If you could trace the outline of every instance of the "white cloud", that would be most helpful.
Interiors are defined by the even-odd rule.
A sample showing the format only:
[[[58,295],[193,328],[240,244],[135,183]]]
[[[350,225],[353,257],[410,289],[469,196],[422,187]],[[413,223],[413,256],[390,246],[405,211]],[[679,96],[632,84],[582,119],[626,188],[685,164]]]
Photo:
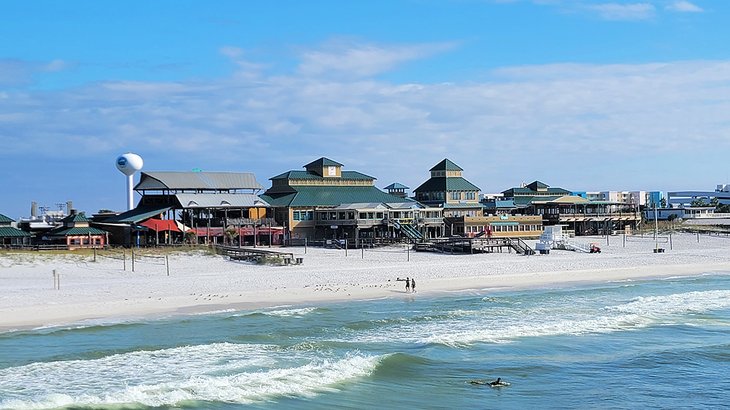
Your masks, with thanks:
[[[703,12],[704,10],[698,6],[688,1],[684,0],[679,0],[673,2],[667,6],[667,10],[678,12],[683,12],[694,13]]]
[[[306,70],[274,75],[261,71],[259,81],[252,82],[238,76],[206,82],[124,82],[104,83],[63,91],[3,91],[9,96],[0,100],[0,130],[6,149],[1,154],[3,166],[12,167],[13,159],[62,157],[114,173],[110,158],[127,149],[142,153],[149,170],[183,170],[199,167],[208,170],[253,171],[265,186],[267,178],[325,155],[351,168],[375,176],[381,187],[397,180],[414,188],[428,178],[428,169],[446,156],[464,168],[466,177],[486,191],[499,191],[523,181],[537,179],[570,189],[659,189],[659,184],[670,180],[675,188],[683,182],[727,174],[723,153],[730,150],[730,61],[691,61],[633,65],[561,64],[507,67],[489,73],[489,80],[435,84],[391,83],[367,77],[356,79],[327,75],[327,63],[319,66],[314,77]],[[391,61],[397,47],[380,46],[354,47],[382,51],[369,55],[375,60]],[[688,167],[700,157],[703,167]],[[328,66],[337,73],[343,67],[333,64]],[[335,56],[329,45],[323,53]],[[361,72],[380,73],[380,68]],[[344,60],[354,54],[344,51]]]
[[[391,70],[400,64],[410,61],[424,58],[444,51],[454,47],[454,44],[443,43],[439,44],[394,46],[386,47],[370,44],[353,43],[340,40],[329,44],[324,48],[316,50],[308,50],[301,53],[301,63],[299,67],[300,73],[306,76],[331,75],[337,75],[354,78],[372,76]]]
[[[649,3],[633,3],[629,4],[615,3],[602,3],[604,4],[586,5],[585,8],[597,13],[603,18],[607,20],[644,20],[653,18],[655,14],[656,9],[654,5]]]

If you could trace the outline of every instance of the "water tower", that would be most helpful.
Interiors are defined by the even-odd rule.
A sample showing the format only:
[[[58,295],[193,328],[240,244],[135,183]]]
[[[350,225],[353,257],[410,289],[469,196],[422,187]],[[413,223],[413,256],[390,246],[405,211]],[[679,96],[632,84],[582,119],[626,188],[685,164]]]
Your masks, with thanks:
[[[127,210],[133,209],[133,175],[143,167],[143,160],[139,155],[129,152],[119,156],[116,160],[116,165],[119,170],[120,171],[127,176]]]

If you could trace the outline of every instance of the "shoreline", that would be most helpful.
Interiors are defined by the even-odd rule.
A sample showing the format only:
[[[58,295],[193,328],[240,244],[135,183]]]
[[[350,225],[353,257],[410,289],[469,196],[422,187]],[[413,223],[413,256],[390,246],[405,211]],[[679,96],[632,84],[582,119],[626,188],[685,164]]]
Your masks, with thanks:
[[[403,248],[366,251],[361,259],[360,254],[345,256],[339,251],[311,247],[305,255],[300,248],[285,248],[304,257],[304,265],[278,266],[254,265],[229,261],[219,256],[182,254],[171,257],[171,277],[164,274],[165,266],[142,264],[136,273],[122,270],[116,261],[111,259],[95,263],[72,257],[12,257],[0,253],[0,280],[4,291],[0,298],[0,332],[26,331],[32,329],[64,327],[97,322],[101,325],[230,311],[247,311],[282,306],[294,306],[403,297],[433,297],[461,292],[499,292],[556,287],[568,287],[622,281],[647,280],[718,273],[730,273],[729,239],[707,239],[702,243],[694,243],[694,235],[677,235],[675,251],[659,254],[650,253],[655,243],[638,240],[630,246],[605,246],[603,254],[582,254],[569,251],[554,251],[549,255],[520,256],[515,254],[444,255],[411,252],[407,260]],[[417,294],[405,293],[404,284],[394,279],[407,276],[416,277]],[[56,268],[63,278],[60,290],[52,290],[49,272]]]

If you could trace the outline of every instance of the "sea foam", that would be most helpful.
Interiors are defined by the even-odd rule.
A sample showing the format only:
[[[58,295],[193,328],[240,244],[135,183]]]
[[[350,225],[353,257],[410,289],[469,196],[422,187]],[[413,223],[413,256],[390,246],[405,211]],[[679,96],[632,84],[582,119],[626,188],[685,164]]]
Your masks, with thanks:
[[[312,356],[312,352],[300,352],[301,356],[293,360],[299,365],[292,365],[291,349],[285,352],[274,346],[264,345],[243,345],[228,343],[213,344],[119,354],[97,359],[42,362],[0,370],[0,391],[8,392],[0,401],[0,408],[29,409],[65,406],[84,406],[128,404],[151,406],[173,405],[187,401],[220,401],[246,403],[270,399],[277,396],[312,396],[320,392],[336,388],[339,384],[355,378],[367,376],[374,371],[382,357],[351,354],[335,359]],[[285,362],[289,367],[279,367]]]

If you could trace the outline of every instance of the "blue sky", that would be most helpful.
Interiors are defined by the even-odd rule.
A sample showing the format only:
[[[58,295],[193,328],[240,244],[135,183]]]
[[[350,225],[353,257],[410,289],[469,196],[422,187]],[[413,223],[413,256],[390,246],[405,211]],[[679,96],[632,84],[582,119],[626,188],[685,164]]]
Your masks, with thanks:
[[[114,168],[116,156],[130,150],[145,158],[145,171],[186,171],[191,170],[253,172],[261,184],[269,188],[268,178],[324,156],[377,178],[377,187],[399,182],[414,188],[429,178],[428,170],[445,157],[464,167],[464,176],[486,192],[497,192],[538,179],[550,185],[576,191],[713,189],[716,184],[729,182],[730,114],[730,2],[719,0],[581,0],[195,1],[0,1],[0,172],[3,189],[0,212],[14,218],[29,215],[31,200],[49,206],[72,199],[75,207],[88,213],[125,207],[125,177]]]

